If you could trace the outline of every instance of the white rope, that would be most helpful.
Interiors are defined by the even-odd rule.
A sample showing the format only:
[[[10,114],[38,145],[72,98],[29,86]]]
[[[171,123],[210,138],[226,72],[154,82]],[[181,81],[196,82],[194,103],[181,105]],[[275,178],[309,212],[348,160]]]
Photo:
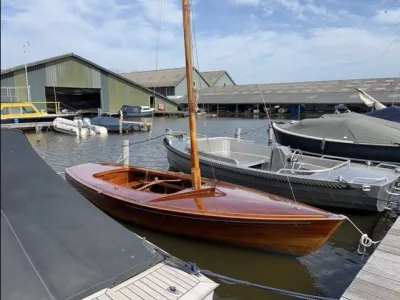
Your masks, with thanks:
[[[116,163],[118,163],[122,161],[123,157],[123,153],[121,153],[121,154],[117,160]]]
[[[373,245],[380,243],[382,241],[374,241],[365,233],[363,233],[351,219],[344,215],[339,215],[350,222],[354,227],[361,235],[357,251],[360,254],[364,256],[366,253],[367,248],[368,248]]]

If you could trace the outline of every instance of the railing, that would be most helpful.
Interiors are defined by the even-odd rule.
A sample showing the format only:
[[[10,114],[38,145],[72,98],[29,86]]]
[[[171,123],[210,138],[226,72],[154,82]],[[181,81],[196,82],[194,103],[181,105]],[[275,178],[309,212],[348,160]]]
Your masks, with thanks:
[[[57,102],[53,101],[55,102],[40,101],[36,101],[34,102],[30,102],[35,105],[38,104],[42,105],[43,103],[46,107],[46,110],[50,108],[46,106],[49,104],[54,104],[55,113],[58,114],[62,113],[61,112],[60,106],[61,108],[61,102]],[[43,109],[39,110],[42,111],[43,111]]]
[[[30,92],[30,86],[29,88],[25,87],[6,87],[2,86],[0,95],[1,97],[1,102],[22,102],[29,101],[29,97],[28,95]]]
[[[298,170],[290,168],[283,168],[277,171],[278,174],[285,171],[285,172],[289,171],[295,173],[317,173],[328,172],[329,174],[331,173],[329,172],[347,165],[349,168],[350,166],[350,160],[346,161],[345,161],[335,166],[330,168],[326,168],[321,170]]]
[[[28,102],[34,105],[37,110],[43,112],[43,111],[47,111],[49,109],[48,104],[54,104],[54,109],[56,114],[61,114],[61,102],[51,101],[37,101],[33,102],[25,101],[15,101],[10,103],[16,104],[22,102]],[[41,109],[35,106],[38,105],[45,105],[46,108],[45,109]],[[76,114],[76,112],[72,113],[65,113],[68,114]]]
[[[387,177],[376,178],[364,177],[356,177],[354,178],[350,181],[348,182],[353,183],[358,183],[354,181],[359,180],[372,180],[376,181],[373,183],[376,183],[382,181],[388,182],[388,181]]]
[[[387,167],[395,169],[400,168],[400,165],[396,164],[382,163],[378,163],[380,164],[376,165],[376,167],[384,168]]]

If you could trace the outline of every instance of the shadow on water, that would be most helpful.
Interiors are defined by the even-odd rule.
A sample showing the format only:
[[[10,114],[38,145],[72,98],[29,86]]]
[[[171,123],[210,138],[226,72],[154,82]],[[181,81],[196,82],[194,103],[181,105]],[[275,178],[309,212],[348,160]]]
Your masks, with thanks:
[[[200,268],[205,269],[231,277],[256,283],[297,292],[312,294],[319,294],[331,297],[340,297],[367,259],[357,254],[357,247],[360,235],[346,220],[325,245],[309,256],[298,258],[276,255],[264,252],[199,241],[156,232],[124,224],[132,230],[180,259],[196,263]],[[154,118],[152,132],[144,132],[125,135],[113,134],[104,137],[94,136],[82,139],[72,136],[49,132],[42,133],[38,143],[34,133],[26,134],[32,145],[50,166],[58,172],[63,172],[66,167],[89,162],[115,162],[121,157],[123,140],[130,139],[130,164],[140,166],[165,170],[169,168],[165,149],[161,138],[137,146],[133,143],[163,134],[166,128],[173,130],[188,132],[188,120],[181,118]],[[197,129],[200,134],[218,134],[232,137],[236,128],[241,127],[243,132],[251,132],[242,138],[266,144],[268,136],[266,119],[211,118],[213,119],[197,119]],[[217,290],[218,299],[294,299],[269,293],[249,287],[222,284]],[[387,227],[379,214],[346,213],[362,230],[372,237],[378,220],[381,224],[377,240],[381,239]],[[255,131],[250,131],[255,128],[261,128]]]

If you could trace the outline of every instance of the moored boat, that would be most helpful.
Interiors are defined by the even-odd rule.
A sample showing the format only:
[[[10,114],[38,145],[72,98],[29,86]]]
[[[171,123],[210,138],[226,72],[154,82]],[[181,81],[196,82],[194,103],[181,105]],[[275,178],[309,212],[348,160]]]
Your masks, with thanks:
[[[400,210],[400,165],[392,164],[369,165],[365,163],[357,163],[345,158],[319,155],[311,155],[278,144],[266,145],[257,144],[251,141],[227,137],[198,138],[198,146],[201,170],[204,176],[217,179],[271,193],[311,205],[324,208],[347,209],[369,211],[382,211],[388,208]],[[189,139],[176,133],[170,131],[164,139],[169,164],[172,169],[189,174],[191,173]]]
[[[335,231],[344,219],[340,216],[277,196],[222,182],[216,182],[203,178],[201,190],[192,190],[191,176],[178,173],[131,167],[115,164],[96,163],[79,165],[65,169],[66,180],[95,205],[113,217],[125,221],[134,223],[154,230],[247,247],[257,248],[297,256],[307,255],[318,249]]]
[[[46,122],[51,122],[59,117],[72,120],[78,113],[72,112],[67,112],[65,113],[59,112],[59,102],[56,102],[57,112],[59,113],[53,114],[48,113],[44,110],[40,110],[34,105],[38,102],[1,102],[1,124],[23,123]],[[43,104],[41,101],[39,104]]]
[[[348,113],[344,114],[338,114],[324,115],[320,118],[302,120],[293,124],[288,124],[278,125],[272,122],[272,126],[276,140],[279,144],[293,148],[315,153],[320,153],[333,156],[347,157],[353,160],[361,159],[376,162],[391,162],[400,163],[400,124],[393,122],[364,115],[355,113]]]
[[[256,248],[298,256],[306,255],[318,249],[333,233],[344,220],[344,216],[337,215],[277,196],[222,182],[213,181],[201,177],[197,147],[196,126],[196,113],[198,107],[193,84],[193,71],[190,36],[190,0],[182,0],[185,48],[187,96],[189,109],[189,119],[191,151],[191,176],[182,174],[127,166],[119,164],[102,163],[78,165],[65,169],[66,179],[90,201],[111,216],[155,230],[235,245]]]
[[[62,118],[56,118],[52,123],[52,128],[56,131],[61,133],[85,137],[83,136],[94,135],[97,134],[89,128],[85,127],[84,126],[82,120],[77,119],[71,120],[66,119]]]
[[[123,105],[121,108],[121,110],[124,118],[125,117],[152,117],[155,110],[154,108],[151,108],[147,106],[135,106]]]
[[[389,107],[365,113],[365,115],[389,121],[400,123],[400,106],[396,105]]]
[[[123,122],[122,121],[120,125],[120,120],[117,118],[109,116],[99,116],[92,118],[90,121],[91,125],[100,126],[106,128],[108,132],[119,132],[121,125],[122,131],[126,132],[131,131],[133,130],[133,126],[131,124]]]

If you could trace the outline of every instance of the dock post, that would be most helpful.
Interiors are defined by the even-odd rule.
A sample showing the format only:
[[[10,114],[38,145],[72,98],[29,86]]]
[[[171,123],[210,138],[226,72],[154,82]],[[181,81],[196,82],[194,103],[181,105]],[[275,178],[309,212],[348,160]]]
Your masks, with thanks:
[[[301,117],[301,112],[300,111],[301,107],[299,103],[298,108],[298,121],[300,121]]]
[[[82,122],[81,124],[80,120],[78,120],[78,137],[81,138],[82,138]]]
[[[39,124],[37,123],[35,123],[35,127],[36,137],[37,142],[40,142],[40,131]]]
[[[272,121],[269,125],[268,130],[268,145],[269,147],[272,143],[273,137],[274,132],[273,134]]]
[[[102,116],[102,109],[100,108],[98,108],[98,115],[99,117]]]
[[[122,123],[123,117],[122,110],[120,110],[119,113],[119,133],[122,134]]]
[[[123,161],[124,165],[129,165],[129,140],[124,140],[123,143]]]
[[[235,133],[235,138],[238,140],[240,140],[241,136],[241,128],[236,128]]]

